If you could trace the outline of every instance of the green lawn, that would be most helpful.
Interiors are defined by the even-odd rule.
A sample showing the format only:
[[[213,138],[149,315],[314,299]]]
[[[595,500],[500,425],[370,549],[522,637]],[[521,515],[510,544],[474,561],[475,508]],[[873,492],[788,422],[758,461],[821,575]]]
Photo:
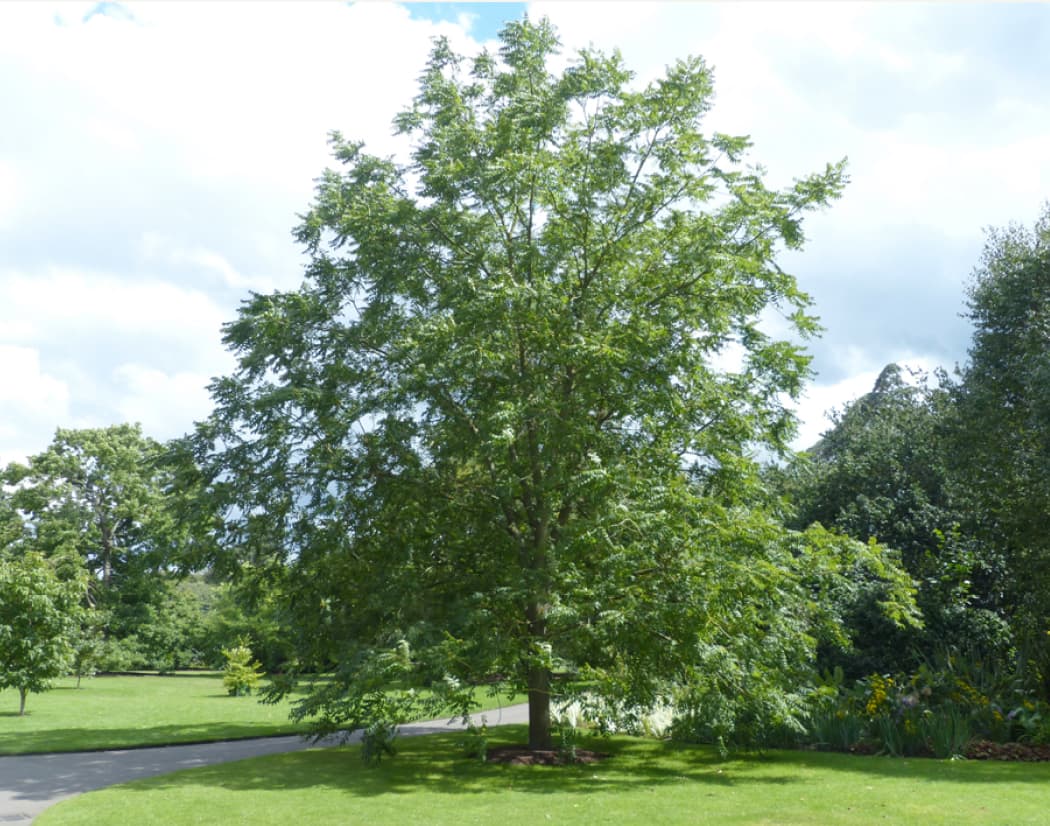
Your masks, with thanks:
[[[16,690],[0,691],[0,754],[117,748],[228,739],[294,733],[304,729],[288,721],[289,701],[274,705],[262,705],[256,697],[229,697],[222,685],[220,672],[188,672],[170,676],[105,676],[83,680],[79,690],[74,679],[59,680],[52,691],[29,696],[26,717],[17,716],[18,698]],[[499,701],[482,694],[483,707],[493,708]]]
[[[300,730],[288,721],[289,704],[262,705],[256,697],[229,697],[222,685],[220,672],[193,672],[166,676],[103,676],[83,680],[78,690],[74,678],[58,680],[55,689],[28,697],[26,717],[18,717],[18,693],[13,690],[0,691],[0,755],[45,751],[68,751],[227,739],[288,733]]]
[[[459,756],[457,734],[399,740],[397,758],[376,768],[365,768],[354,747],[299,752],[185,771],[95,792],[59,804],[38,818],[38,826],[97,826],[104,823],[165,824],[344,824],[482,824],[486,826],[547,823],[578,824],[832,824],[982,824],[1046,824],[1050,765],[859,757],[828,753],[782,752],[721,762],[707,748],[677,747],[654,741],[623,738],[586,744],[613,754],[601,764],[569,767],[486,766]],[[522,742],[524,727],[506,727],[491,737],[492,741]]]

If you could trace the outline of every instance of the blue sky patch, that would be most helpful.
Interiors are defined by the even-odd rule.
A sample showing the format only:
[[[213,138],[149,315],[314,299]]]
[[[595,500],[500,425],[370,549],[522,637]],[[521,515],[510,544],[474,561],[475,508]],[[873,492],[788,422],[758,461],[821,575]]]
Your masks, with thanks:
[[[469,15],[472,19],[471,34],[480,40],[494,39],[507,21],[521,18],[526,12],[527,4],[511,2],[477,3],[442,2],[431,3],[425,2],[409,2],[404,4],[413,18],[441,22],[456,22],[462,14]]]
[[[97,3],[83,16],[83,22],[87,22],[92,18],[96,16],[105,16],[130,21],[134,20],[134,16],[130,10],[118,2],[110,2],[105,0]]]

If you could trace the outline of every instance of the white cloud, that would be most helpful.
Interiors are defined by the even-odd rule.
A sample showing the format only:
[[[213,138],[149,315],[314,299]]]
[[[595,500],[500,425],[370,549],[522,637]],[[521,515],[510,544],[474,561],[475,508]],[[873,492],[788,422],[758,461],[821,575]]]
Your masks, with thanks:
[[[41,371],[39,353],[32,348],[0,344],[0,400],[9,412],[14,406],[28,414],[37,415],[65,409],[69,401],[68,389],[64,383]]]
[[[0,232],[10,228],[13,224],[19,197],[19,185],[18,176],[12,162],[0,159]]]
[[[288,231],[311,198],[312,182],[331,162],[325,136],[337,128],[382,156],[405,146],[391,137],[391,119],[412,97],[435,34],[446,34],[460,52],[478,48],[459,24],[413,20],[401,5],[366,3],[127,3],[133,21],[95,13],[93,4],[0,4],[0,86],[17,110],[0,135],[0,232],[16,217],[24,227],[0,261],[0,343],[35,353],[36,362],[19,368],[28,406],[46,389],[64,388],[66,402],[35,407],[43,432],[5,410],[4,425],[18,444],[0,443],[0,451],[21,455],[42,449],[55,426],[102,426],[123,417],[139,419],[151,435],[182,433],[207,412],[206,380],[232,370],[233,358],[220,345],[220,326],[235,316],[236,301],[248,291],[298,285],[302,264]]]
[[[114,118],[107,119],[99,117],[93,117],[85,120],[81,125],[81,130],[86,134],[91,136],[100,142],[121,153],[128,155],[140,152],[142,147],[140,138],[128,124]]]
[[[212,2],[205,6],[183,3],[126,3],[134,22],[98,14],[81,24],[75,14],[63,15],[71,23],[63,28],[39,20],[17,40],[4,44],[36,73],[77,92],[96,114],[85,128],[111,145],[128,146],[161,140],[172,152],[169,161],[185,168],[190,175],[211,181],[245,179],[303,192],[328,162],[326,134],[336,128],[363,139],[381,155],[397,146],[391,135],[392,116],[411,99],[434,34],[447,34],[461,50],[476,48],[458,25],[412,20],[404,7],[385,3],[268,3]]]
[[[211,402],[206,387],[210,380],[207,375],[184,372],[169,374],[139,363],[125,363],[114,369],[113,374],[121,393],[115,405],[123,421],[142,423],[145,431],[153,437],[162,440],[176,437],[190,430],[193,422],[207,417],[211,410]]]
[[[161,233],[147,231],[139,241],[139,250],[144,262],[153,262],[160,261],[172,266],[179,267],[187,266],[203,271],[211,277],[217,277],[223,285],[234,288],[263,290],[270,289],[274,286],[268,281],[261,283],[248,278],[238,272],[221,253],[199,246],[183,247]]]
[[[187,342],[218,341],[220,326],[227,316],[214,301],[202,292],[155,280],[127,281],[112,275],[59,268],[48,268],[42,272],[32,274],[0,270],[0,328],[17,331],[23,341],[37,343],[48,341],[54,336],[76,332],[106,336],[117,334],[135,338],[152,338],[159,342],[181,339]]]
[[[231,369],[234,361],[221,347],[220,326],[229,315],[204,293],[155,280],[125,281],[111,275],[50,268],[38,274],[0,272],[0,456],[19,458],[43,450],[56,427],[99,427],[127,420],[141,421],[147,434],[159,437],[179,434],[207,413],[207,378]]]
[[[50,440],[57,422],[69,419],[70,394],[66,383],[42,370],[39,352],[33,348],[0,343],[0,419],[0,467],[12,461],[25,461],[29,453],[41,448]]]

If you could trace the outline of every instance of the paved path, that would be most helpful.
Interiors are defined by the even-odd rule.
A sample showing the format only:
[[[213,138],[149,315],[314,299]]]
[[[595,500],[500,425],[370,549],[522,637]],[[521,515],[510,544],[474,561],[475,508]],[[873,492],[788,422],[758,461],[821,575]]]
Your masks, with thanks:
[[[10,824],[26,825],[45,809],[63,799],[85,792],[132,780],[194,767],[309,748],[313,745],[296,735],[260,739],[138,749],[0,757],[0,826]],[[527,722],[527,705],[517,705],[473,715],[478,721],[484,715],[489,726]],[[442,719],[400,726],[401,736],[409,736],[447,731],[463,725]],[[352,742],[359,739],[359,733],[355,733]]]

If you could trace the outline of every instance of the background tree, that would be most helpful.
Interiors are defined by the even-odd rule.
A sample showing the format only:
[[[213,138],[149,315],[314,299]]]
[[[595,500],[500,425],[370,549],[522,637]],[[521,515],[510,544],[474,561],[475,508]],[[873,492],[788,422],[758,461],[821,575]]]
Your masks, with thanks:
[[[47,690],[52,679],[67,672],[72,662],[74,644],[78,636],[80,607],[86,583],[79,561],[68,556],[48,559],[35,551],[18,555],[0,553],[0,688],[16,688],[19,693],[19,714],[24,716],[27,694]]]
[[[284,617],[281,594],[275,582],[260,582],[249,576],[242,577],[238,583],[214,582],[214,577],[198,575],[187,580],[183,585],[191,585],[201,604],[201,622],[196,630],[195,639],[202,661],[216,667],[224,663],[223,649],[227,648],[235,641],[247,641],[267,672],[282,670],[296,656],[293,637],[294,631],[288,627]]]
[[[157,465],[162,446],[142,434],[138,425],[120,425],[100,429],[58,430],[50,446],[23,464],[13,464],[4,469],[4,481],[12,486],[11,503],[24,517],[28,545],[50,557],[72,552],[82,558],[91,578],[87,603],[104,611],[107,618],[106,635],[110,642],[130,639],[141,631],[154,632],[157,618],[171,599],[167,573],[180,545],[180,530],[172,514],[165,489],[168,474]],[[133,656],[146,666],[140,653]]]
[[[13,545],[24,537],[25,531],[25,526],[20,515],[15,507],[11,493],[4,486],[0,476],[0,553]]]
[[[931,387],[926,376],[912,376],[909,383],[898,366],[890,364],[883,370],[871,391],[845,407],[815,446],[793,461],[781,478],[782,489],[793,505],[786,524],[798,530],[816,522],[864,542],[872,538],[900,552],[903,566],[918,584],[917,600],[925,620],[924,627],[894,628],[878,607],[882,585],[857,592],[845,618],[854,643],[851,651],[826,650],[823,665],[843,665],[850,676],[909,670],[938,651],[957,649],[980,651],[983,656],[1005,655],[1011,644],[1001,597],[1005,574],[1001,556],[972,534],[972,516],[960,503],[960,490],[948,457],[956,420],[946,375]]]
[[[1050,600],[1050,541],[1044,528],[1050,507],[1050,204],[1031,230],[1016,226],[991,231],[969,292],[969,316],[975,327],[968,361],[954,390],[958,419],[950,456],[968,494],[970,509],[975,515],[974,531],[1003,554],[1010,573],[1003,590],[1015,625],[1024,641],[1047,657],[1046,634]]]
[[[396,120],[413,147],[410,164],[371,156],[336,133],[331,144],[342,169],[326,171],[297,235],[312,257],[300,291],[251,296],[224,335],[240,362],[236,373],[211,385],[217,410],[181,448],[192,453],[217,513],[215,570],[247,565],[253,575],[281,582],[304,662],[336,666],[336,679],[299,708],[332,728],[382,713],[388,687],[445,679],[445,685],[471,685],[496,677],[529,694],[531,747],[550,746],[551,700],[584,685],[617,705],[649,704],[714,667],[753,681],[784,679],[808,649],[812,602],[802,598],[804,547],[748,505],[757,476],[753,450],[783,451],[794,424],[783,398],[800,390],[809,361],[799,346],[767,337],[757,320],[775,307],[802,336],[815,331],[805,296],[775,262],[776,251],[802,245],[801,214],[837,196],[845,180],[841,163],[778,192],[765,187],[760,169],[742,166],[747,139],[701,131],[712,96],[711,74],[699,58],[675,63],[661,79],[639,88],[618,57],[585,50],[559,75],[547,68],[559,45],[550,24],[525,21],[504,28],[499,53],[466,60],[438,40],[413,106]],[[740,354],[739,365],[719,368],[730,349]]]
[[[105,629],[108,617],[105,611],[98,609],[82,608],[79,614],[78,628],[73,640],[70,672],[77,677],[76,687],[80,689],[83,677],[92,677],[97,673],[103,663],[110,659],[107,649],[109,647],[105,638]]]

